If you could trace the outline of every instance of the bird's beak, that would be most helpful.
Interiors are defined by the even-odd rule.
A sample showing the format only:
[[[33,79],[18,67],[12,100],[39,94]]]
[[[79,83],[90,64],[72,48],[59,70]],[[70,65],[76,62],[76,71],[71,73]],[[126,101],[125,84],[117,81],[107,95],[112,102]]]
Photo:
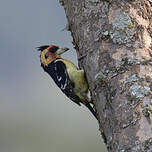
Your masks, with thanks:
[[[69,50],[69,48],[59,48],[56,52],[57,55],[60,55]]]

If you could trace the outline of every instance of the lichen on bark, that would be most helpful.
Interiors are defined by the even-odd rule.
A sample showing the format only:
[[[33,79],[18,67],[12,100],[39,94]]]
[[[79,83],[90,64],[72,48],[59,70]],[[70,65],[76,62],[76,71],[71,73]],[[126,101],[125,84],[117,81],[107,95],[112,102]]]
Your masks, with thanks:
[[[152,151],[152,130],[152,125],[151,121],[152,117],[151,111],[152,99],[152,26],[152,7],[150,1],[144,0],[123,1],[119,0],[106,1],[102,0],[61,0],[67,16],[68,26],[73,38],[73,43],[77,51],[79,64],[85,71],[93,101],[98,114],[98,118],[100,130],[105,140],[108,150],[113,152],[120,151],[122,152],[131,151],[135,152],[140,151]]]

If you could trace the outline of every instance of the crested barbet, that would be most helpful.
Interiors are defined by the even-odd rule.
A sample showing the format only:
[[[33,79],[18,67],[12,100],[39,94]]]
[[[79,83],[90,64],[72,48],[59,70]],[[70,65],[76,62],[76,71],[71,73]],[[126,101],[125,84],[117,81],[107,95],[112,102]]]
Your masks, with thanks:
[[[95,117],[96,119],[97,117],[96,112],[92,106],[92,103],[89,97],[88,96],[88,84],[83,70],[80,69],[70,61],[61,57],[61,53],[62,54],[68,50],[70,49],[66,48],[59,48],[58,46],[52,45],[46,45],[38,47],[38,51],[41,51],[40,55],[40,59],[41,65],[45,72],[47,72],[52,78],[56,84],[61,90],[64,94],[74,102],[79,105],[84,104],[91,112]]]

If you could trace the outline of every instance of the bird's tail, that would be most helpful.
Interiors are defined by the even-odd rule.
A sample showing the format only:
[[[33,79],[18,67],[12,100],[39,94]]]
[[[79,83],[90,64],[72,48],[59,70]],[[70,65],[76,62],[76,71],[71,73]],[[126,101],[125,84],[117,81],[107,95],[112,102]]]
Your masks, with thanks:
[[[98,120],[96,111],[94,109],[90,104],[88,101],[85,105],[87,107],[97,120]]]

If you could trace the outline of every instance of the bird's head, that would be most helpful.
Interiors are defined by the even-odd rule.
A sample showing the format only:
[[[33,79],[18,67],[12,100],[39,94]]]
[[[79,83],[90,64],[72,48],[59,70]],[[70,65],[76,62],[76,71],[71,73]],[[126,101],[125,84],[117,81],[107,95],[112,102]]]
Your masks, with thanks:
[[[67,51],[68,50],[70,49],[66,48],[59,48],[58,46],[52,45],[48,46],[50,45],[42,45],[44,46],[37,47],[38,51],[41,51],[40,58],[41,63],[46,66],[48,66],[48,64],[49,64],[57,58],[60,58],[60,55]]]

